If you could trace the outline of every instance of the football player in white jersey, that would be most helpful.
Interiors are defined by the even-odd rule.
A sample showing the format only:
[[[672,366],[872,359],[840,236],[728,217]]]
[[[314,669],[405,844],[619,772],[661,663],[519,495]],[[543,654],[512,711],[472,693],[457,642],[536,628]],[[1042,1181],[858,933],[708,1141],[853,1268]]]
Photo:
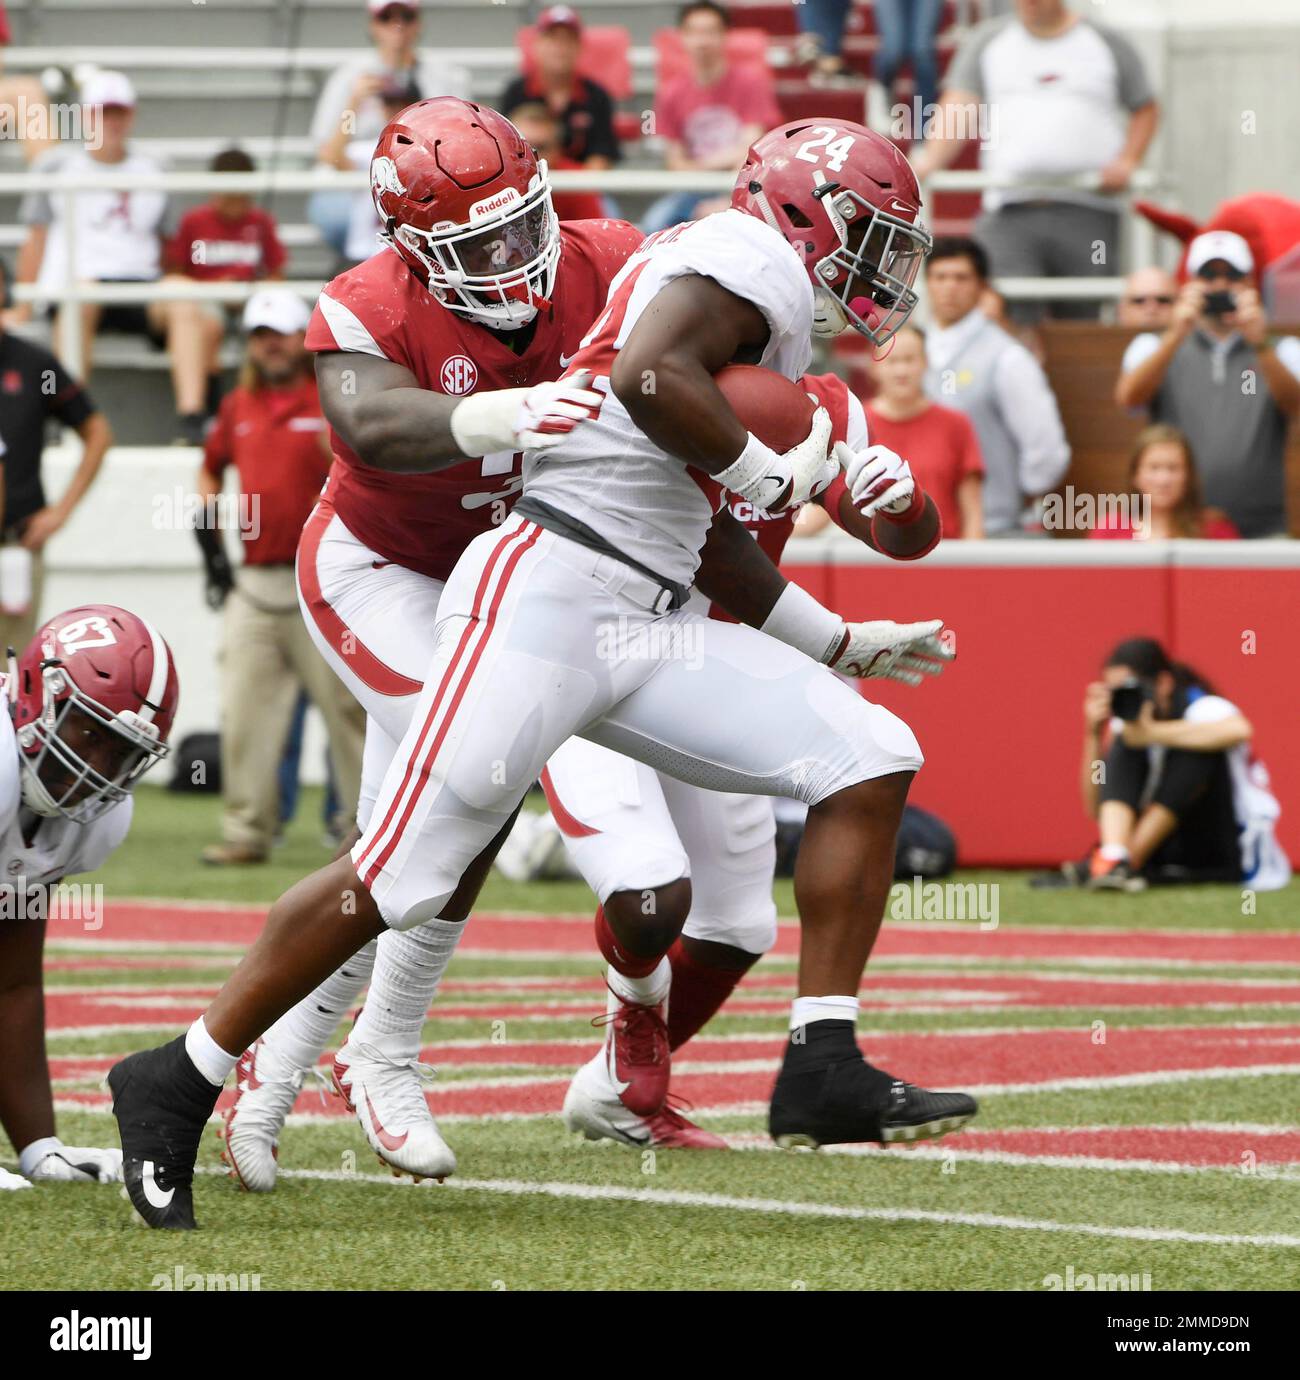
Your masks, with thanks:
[[[42,957],[47,917],[63,878],[99,868],[126,836],[132,816],[131,789],[140,776],[164,755],[180,692],[171,654],[161,636],[145,620],[112,605],[89,605],[68,610],[47,621],[2,678],[8,712],[0,716],[0,1063],[0,1123],[18,1153],[21,1176],[0,1176],[0,1187],[18,1187],[29,1181],[120,1182],[122,1156],[118,1150],[67,1146],[57,1138],[45,1044]]]
[[[653,1033],[647,1048],[661,1050],[664,1025],[672,1057],[718,1012],[744,975],[777,940],[777,913],[773,898],[777,832],[771,796],[713,791],[690,785],[585,739],[574,736],[551,757],[541,780],[565,849],[603,907],[614,894],[643,896],[667,880],[690,878],[689,909],[679,936],[667,954],[671,977],[666,1018],[652,1011],[639,1018]],[[591,1140],[611,1139],[638,1147],[726,1149],[725,1139],[693,1123],[672,1096],[657,1107],[631,1109],[624,1100],[640,1091],[621,1065],[626,1053],[615,1021],[606,1021],[604,1047],[580,1068],[563,1103],[566,1126]],[[936,508],[919,487],[890,500],[872,496],[875,486],[860,487],[860,506],[841,475],[815,501],[849,534],[896,559],[919,560],[938,545],[942,529]],[[862,456],[871,447],[864,408],[841,378],[805,375],[800,385],[831,414],[835,442]],[[800,512],[795,507],[773,515],[738,499],[730,509],[773,562],[779,563]],[[907,554],[900,554],[877,543],[875,521],[891,523]],[[898,471],[902,461],[883,446],[871,451],[877,474]],[[694,591],[688,606],[712,618],[728,618],[726,611]],[[921,673],[898,668],[896,678],[918,684]],[[617,987],[616,969],[607,980]]]
[[[571,367],[592,373],[604,404],[551,449],[526,456],[522,498],[508,522],[471,542],[449,578],[439,606],[435,654],[409,728],[354,852],[285,893],[243,963],[183,1038],[124,1059],[109,1073],[132,1205],[155,1228],[193,1228],[192,1174],[203,1127],[237,1058],[267,1026],[377,932],[466,917],[503,831],[552,752],[575,733],[710,789],[793,796],[810,806],[795,884],[803,931],[798,990],[768,1128],[781,1145],[910,1139],[961,1127],[977,1110],[967,1094],[927,1092],[867,1063],[855,1041],[856,995],[890,888],[895,832],[921,750],[907,725],[839,682],[828,665],[871,676],[937,655],[940,624],[848,624],[783,579],[740,525],[715,521],[726,490],[767,510],[802,502],[829,482],[830,417],[820,409],[804,442],[779,454],[745,430],[712,379],[728,363],[757,363],[797,380],[808,368],[813,330],[833,334],[850,325],[883,344],[907,317],[928,235],[918,226],[919,192],[907,162],[889,142],[858,125],[797,123],[766,134],[751,150],[729,210],[663,234],[629,259]],[[662,1009],[664,957],[681,927],[667,893],[690,891],[685,877],[637,905],[606,907],[605,953],[616,973],[613,1020],[649,1059],[628,1059],[648,1098],[667,1081]],[[847,480],[855,499],[876,488],[883,503],[911,499],[911,477],[879,472],[875,457],[847,456]],[[693,580],[751,626],[710,621],[680,607]],[[696,570],[722,545],[708,588]]]

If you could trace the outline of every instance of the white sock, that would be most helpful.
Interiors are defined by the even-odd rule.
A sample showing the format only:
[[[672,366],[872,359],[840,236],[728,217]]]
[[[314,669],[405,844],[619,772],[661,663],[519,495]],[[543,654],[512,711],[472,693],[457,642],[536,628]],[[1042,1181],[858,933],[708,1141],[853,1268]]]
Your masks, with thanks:
[[[434,919],[408,931],[386,933],[379,938],[371,988],[349,1041],[373,1043],[382,1038],[384,1050],[398,1057],[414,1057],[418,1052],[424,1019],[466,924]]]
[[[307,1070],[315,1066],[347,1012],[369,980],[374,966],[378,939],[371,941],[272,1026],[264,1036],[264,1052],[268,1051],[290,1070]]]
[[[1115,862],[1129,859],[1129,851],[1125,846],[1117,844],[1104,844],[1099,847],[1099,855],[1103,860]]]
[[[607,981],[615,993],[629,1001],[644,1005],[655,1005],[665,1000],[670,990],[672,970],[669,959],[665,956],[647,977],[637,978],[625,976],[611,966],[607,970]]]
[[[819,1020],[847,1020],[856,1024],[860,1000],[854,996],[819,996],[815,997],[797,997],[792,1004],[790,1026],[792,1030]]]
[[[201,1015],[189,1028],[185,1037],[186,1052],[198,1071],[213,1085],[221,1087],[236,1065],[239,1055],[227,1053],[212,1039]]]

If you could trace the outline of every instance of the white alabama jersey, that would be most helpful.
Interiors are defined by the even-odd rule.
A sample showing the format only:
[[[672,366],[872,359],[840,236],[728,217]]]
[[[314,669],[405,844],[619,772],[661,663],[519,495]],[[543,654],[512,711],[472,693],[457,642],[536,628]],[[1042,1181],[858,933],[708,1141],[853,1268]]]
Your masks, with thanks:
[[[567,367],[569,372],[585,368],[596,374],[593,387],[607,395],[598,416],[577,426],[555,449],[525,455],[523,491],[582,523],[645,568],[683,587],[692,584],[702,544],[722,496],[717,482],[662,450],[639,429],[608,386],[613,360],[649,303],[671,281],[691,274],[708,277],[761,310],[771,331],[759,364],[795,381],[807,371],[811,359],[812,287],[798,254],[774,228],[740,211],[727,210],[653,235],[627,262],[612,283],[606,305]]]
[[[60,878],[97,869],[126,837],[131,821],[134,801],[128,797],[88,824],[78,824],[61,816],[41,818],[30,846],[24,840],[20,820],[22,813],[19,754],[14,727],[8,712],[0,712],[0,890],[23,890],[56,882]]]

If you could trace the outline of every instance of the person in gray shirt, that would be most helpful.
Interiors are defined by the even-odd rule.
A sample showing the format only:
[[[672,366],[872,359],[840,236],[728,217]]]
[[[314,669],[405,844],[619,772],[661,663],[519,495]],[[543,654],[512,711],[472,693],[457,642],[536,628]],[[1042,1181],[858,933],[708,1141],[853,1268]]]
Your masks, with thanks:
[[[1134,337],[1125,354],[1115,392],[1116,403],[1127,409],[1149,409],[1152,421],[1173,424],[1191,438],[1206,503],[1226,512],[1244,537],[1286,536],[1285,451],[1289,421],[1300,411],[1300,341],[1292,336],[1270,338],[1270,326],[1255,284],[1254,259],[1246,239],[1230,231],[1211,231],[1196,237],[1187,248],[1187,280],[1174,304],[1171,321],[1163,333],[1147,332]]]
[[[951,164],[968,137],[981,138],[980,166],[1001,184],[985,192],[975,232],[1002,274],[1012,276],[1114,276],[1118,266],[1119,215],[1113,195],[1126,187],[1156,131],[1158,109],[1140,57],[1126,36],[1072,12],[1062,0],[1016,0],[1015,14],[987,20],[972,31],[949,67],[938,114],[915,169],[921,179]],[[1096,318],[1099,306],[1091,302],[1050,303],[1053,317]],[[1010,313],[1019,324],[1032,324],[1043,315],[1043,301],[1012,303]],[[1081,174],[1097,176],[1096,191],[1061,187],[1061,181]]]
[[[350,141],[368,141],[371,148],[387,122],[381,97],[385,87],[403,84],[417,88],[422,98],[451,95],[470,100],[470,74],[462,67],[441,62],[418,49],[421,30],[419,0],[367,0],[369,38],[374,50],[360,53],[336,69],[323,85],[312,120],[311,135],[319,162],[332,167],[334,136],[342,130]],[[312,195],[307,212],[329,246],[343,254],[358,195],[369,201],[369,193],[321,191]]]
[[[986,315],[980,304],[988,286],[988,260],[981,246],[971,238],[941,237],[936,240],[926,265],[926,291],[931,320],[926,339],[929,364],[926,375],[926,394],[935,401],[964,412],[976,430],[986,470],[983,492],[984,525],[987,537],[1043,535],[1038,499],[1058,484],[1068,468],[1071,454],[1054,394],[1041,366],[1025,347]]]

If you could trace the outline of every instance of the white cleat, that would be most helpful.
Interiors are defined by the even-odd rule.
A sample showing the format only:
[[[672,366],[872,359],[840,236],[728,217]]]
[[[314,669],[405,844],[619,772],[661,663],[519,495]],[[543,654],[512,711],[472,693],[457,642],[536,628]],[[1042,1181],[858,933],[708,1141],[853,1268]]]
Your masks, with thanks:
[[[0,1191],[15,1190],[29,1188],[33,1185],[25,1178],[0,1167]]]
[[[236,1098],[224,1116],[224,1128],[217,1133],[226,1142],[221,1157],[245,1190],[269,1193],[275,1186],[278,1164],[278,1139],[303,1083],[305,1071],[292,1068],[260,1039],[240,1057],[236,1067]]]
[[[441,1136],[424,1094],[423,1084],[435,1072],[414,1057],[391,1054],[376,1044],[354,1043],[349,1039],[336,1055],[333,1068],[334,1087],[359,1122],[371,1147],[386,1166],[417,1179],[432,1178],[440,1181],[455,1171],[457,1158]]]
[[[590,1141],[608,1140],[645,1148],[729,1149],[724,1139],[693,1123],[667,1102],[653,1115],[641,1116],[629,1111],[620,1100],[616,1088],[609,1079],[606,1060],[602,1051],[578,1071],[568,1089],[563,1108],[563,1119],[568,1129]]]

